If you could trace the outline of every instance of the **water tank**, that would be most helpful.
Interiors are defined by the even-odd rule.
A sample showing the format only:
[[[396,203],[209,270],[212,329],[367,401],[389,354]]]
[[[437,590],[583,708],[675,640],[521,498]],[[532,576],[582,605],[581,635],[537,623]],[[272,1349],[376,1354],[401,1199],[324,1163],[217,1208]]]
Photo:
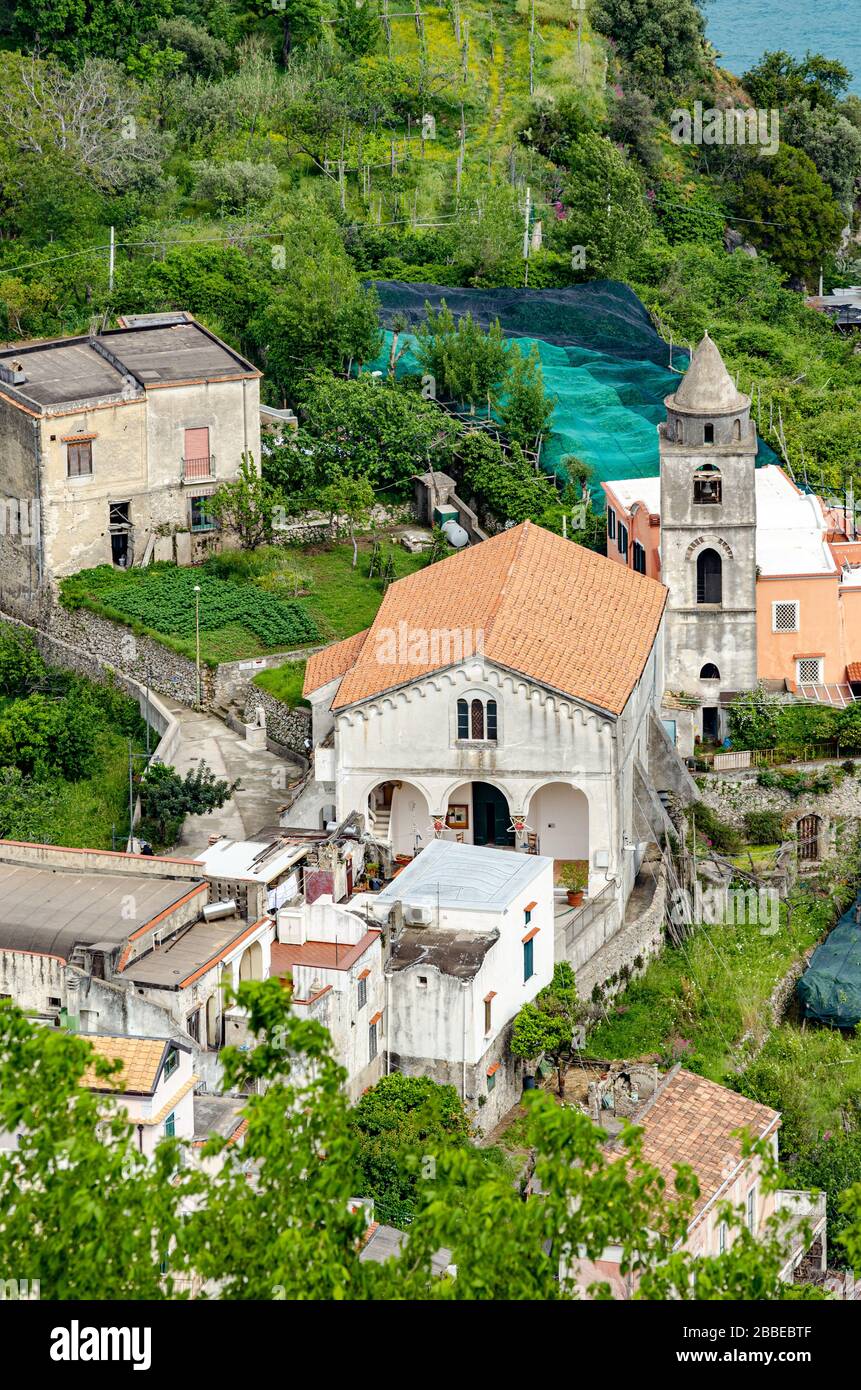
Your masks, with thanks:
[[[465,529],[455,521],[451,520],[446,522],[441,528],[449,544],[457,549],[462,548],[468,544],[469,537]]]
[[[230,899],[208,904],[203,907],[203,914],[204,920],[208,922],[231,916],[236,914],[237,907],[235,899]]]

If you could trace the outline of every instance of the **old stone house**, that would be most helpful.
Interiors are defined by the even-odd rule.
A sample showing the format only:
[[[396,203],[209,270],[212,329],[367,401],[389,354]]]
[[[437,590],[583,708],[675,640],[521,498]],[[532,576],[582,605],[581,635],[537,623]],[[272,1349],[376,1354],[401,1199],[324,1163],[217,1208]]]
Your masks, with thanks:
[[[236,476],[244,453],[260,467],[259,371],[191,317],[182,313],[139,315],[121,321],[121,327],[92,335],[24,345],[0,353],[0,605],[22,615],[53,581],[82,569],[108,563],[125,567],[155,558],[188,563],[204,554],[218,535],[206,502],[219,484]]]

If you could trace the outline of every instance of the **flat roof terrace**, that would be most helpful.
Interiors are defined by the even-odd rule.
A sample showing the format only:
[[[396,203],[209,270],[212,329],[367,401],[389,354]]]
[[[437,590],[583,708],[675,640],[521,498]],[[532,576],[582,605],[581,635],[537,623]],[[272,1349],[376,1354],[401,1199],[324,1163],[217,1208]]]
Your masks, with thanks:
[[[0,375],[0,391],[22,405],[48,412],[64,405],[81,405],[114,397],[142,397],[146,390],[188,383],[201,383],[260,376],[259,370],[195,321],[183,315],[180,322],[147,323],[110,330],[91,338],[82,336],[21,345],[0,352],[0,365],[10,377],[20,367],[19,380]]]
[[[204,882],[122,874],[81,873],[0,862],[0,948],[58,956],[67,961],[76,945],[93,945],[100,942],[122,943],[133,933],[172,908],[196,888],[205,888]]]

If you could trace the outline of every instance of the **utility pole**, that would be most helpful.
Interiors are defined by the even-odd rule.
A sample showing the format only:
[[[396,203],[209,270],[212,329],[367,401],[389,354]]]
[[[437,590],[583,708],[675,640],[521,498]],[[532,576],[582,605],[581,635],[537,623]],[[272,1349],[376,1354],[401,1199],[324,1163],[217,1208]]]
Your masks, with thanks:
[[[196,636],[196,704],[199,712],[201,706],[200,650],[199,604],[200,600],[201,586],[198,584],[194,586],[195,602]]]
[[[115,261],[115,229],[113,225],[110,228],[109,265],[109,293],[113,293],[114,283]]]
[[[529,85],[530,97],[534,92],[534,44],[535,22],[535,0],[530,0],[530,27],[529,50]]]
[[[530,231],[531,189],[527,185],[526,192],[523,251],[523,256],[525,263],[525,285],[528,286],[528,270]]]
[[[132,740],[130,737],[128,741],[129,759],[129,829],[128,848],[129,852],[133,852],[134,804],[133,775],[133,753]]]

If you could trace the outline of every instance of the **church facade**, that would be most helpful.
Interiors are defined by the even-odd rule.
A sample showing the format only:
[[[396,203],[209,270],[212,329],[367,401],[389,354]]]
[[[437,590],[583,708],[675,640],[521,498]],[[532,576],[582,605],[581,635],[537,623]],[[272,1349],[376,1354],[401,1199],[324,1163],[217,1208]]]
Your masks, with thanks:
[[[359,811],[373,839],[406,860],[436,838],[527,851],[578,864],[590,899],[602,894],[619,922],[647,845],[661,833],[661,808],[654,788],[666,785],[667,756],[675,757],[658,719],[664,685],[663,654],[666,590],[659,584],[527,522],[390,585],[372,628],[309,658],[304,690],[314,712],[315,776],[333,784],[337,819]]]

